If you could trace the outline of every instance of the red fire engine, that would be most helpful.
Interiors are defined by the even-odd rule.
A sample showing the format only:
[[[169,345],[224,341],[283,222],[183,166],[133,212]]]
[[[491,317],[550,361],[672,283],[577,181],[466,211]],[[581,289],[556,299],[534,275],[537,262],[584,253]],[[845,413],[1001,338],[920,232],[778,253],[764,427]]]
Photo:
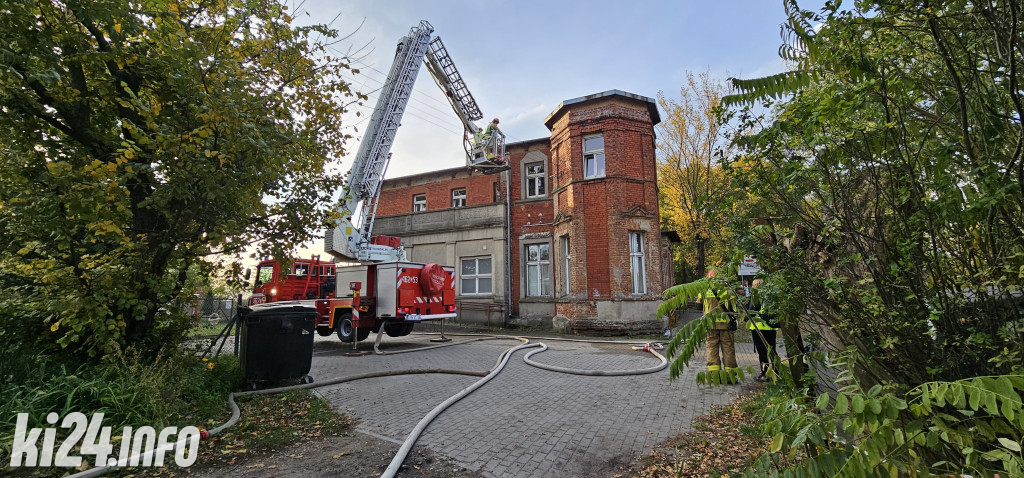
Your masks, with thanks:
[[[329,261],[320,261],[315,255],[313,259],[296,259],[288,274],[281,274],[281,265],[275,260],[260,261],[250,305],[284,301],[296,301],[317,307],[316,331],[324,337],[336,332],[343,342],[351,342],[353,334],[358,330],[357,339],[361,341],[367,338],[370,332],[383,332],[392,337],[408,335],[417,321],[441,319],[454,316],[455,309],[454,268],[430,264],[407,262],[394,262],[340,267]],[[339,294],[342,288],[348,289]]]
[[[285,274],[278,262],[273,260],[264,260],[258,264],[253,293],[249,305],[253,305],[286,300],[304,300],[321,299],[333,297],[335,293],[336,276],[335,263],[331,261],[321,261],[317,255],[310,259],[295,259],[290,269]]]
[[[507,170],[504,136],[499,130],[484,131],[473,122],[484,117],[439,38],[433,35],[433,27],[425,20],[399,41],[394,61],[350,170],[338,207],[334,227],[327,231],[324,249],[337,259],[354,262],[359,265],[343,265],[311,259],[297,259],[289,274],[283,274],[275,261],[261,261],[252,303],[286,300],[312,301],[319,314],[315,327],[321,336],[336,333],[343,342],[365,339],[372,332],[383,332],[390,336],[408,335],[418,321],[455,317],[455,274],[454,267],[408,261],[400,239],[392,236],[371,235],[378,200],[393,141],[421,64],[425,64],[436,82],[442,89],[465,127],[464,144],[468,166],[489,173]]]

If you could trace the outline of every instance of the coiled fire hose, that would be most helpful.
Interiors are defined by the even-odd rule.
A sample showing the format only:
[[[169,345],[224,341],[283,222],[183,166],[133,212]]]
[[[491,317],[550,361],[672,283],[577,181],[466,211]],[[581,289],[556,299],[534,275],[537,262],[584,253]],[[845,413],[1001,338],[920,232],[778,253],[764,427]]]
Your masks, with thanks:
[[[485,336],[474,334],[455,334],[477,337],[471,340],[455,343],[430,346],[388,354],[420,351],[484,340],[519,340],[521,344],[506,350],[500,355],[494,367],[488,372],[453,369],[412,369],[395,371],[375,372],[331,379],[325,381],[229,394],[228,401],[232,415],[226,423],[203,433],[203,439],[216,436],[236,424],[240,417],[240,409],[235,400],[236,397],[264,394],[274,394],[287,391],[316,388],[371,378],[415,374],[454,374],[483,377],[441,403],[420,420],[404,441],[381,478],[393,478],[423,431],[439,414],[495,377],[504,367],[515,352],[526,348],[541,347],[524,355],[524,362],[532,366],[554,372],[594,376],[619,376],[655,373],[667,367],[669,361],[656,350],[663,348],[660,344],[649,343],[637,346],[635,342],[607,341],[595,341],[576,339],[548,338],[543,339],[584,343],[631,344],[634,350],[643,350],[652,354],[660,360],[660,364],[652,367],[629,370],[581,370],[545,364],[530,360],[531,356],[549,350],[545,343],[529,343],[530,338],[542,339],[541,337]],[[119,464],[99,466],[71,475],[67,478],[94,478],[125,467]],[[161,448],[165,453],[184,445],[184,440]],[[139,463],[138,458],[155,453],[155,450],[129,458],[128,462]]]

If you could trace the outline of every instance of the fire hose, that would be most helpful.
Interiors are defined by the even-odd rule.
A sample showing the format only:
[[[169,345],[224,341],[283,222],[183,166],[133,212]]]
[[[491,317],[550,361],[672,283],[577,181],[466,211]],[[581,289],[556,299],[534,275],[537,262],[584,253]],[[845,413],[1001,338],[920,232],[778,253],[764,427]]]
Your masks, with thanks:
[[[486,336],[474,334],[456,334],[475,337],[470,340],[454,343],[430,346],[397,352],[387,352],[391,354],[419,351],[486,340],[514,339],[523,343],[502,352],[495,365],[488,372],[453,369],[412,369],[395,371],[375,372],[331,379],[325,381],[229,394],[228,401],[232,416],[223,424],[211,430],[202,432],[203,439],[219,435],[236,424],[240,417],[240,409],[234,398],[253,395],[272,394],[295,390],[309,389],[339,384],[363,379],[412,374],[454,374],[483,377],[437,406],[421,419],[403,442],[381,478],[393,478],[423,431],[439,414],[495,377],[504,367],[515,352],[526,348],[541,347],[524,355],[524,362],[534,367],[560,373],[595,376],[619,376],[655,373],[667,367],[669,361],[657,351],[663,346],[650,343],[638,346],[635,342],[605,341],[593,341],[577,339],[543,338],[549,340],[588,343],[631,344],[633,349],[649,352],[660,360],[659,365],[642,369],[624,370],[581,370],[545,364],[534,361],[529,358],[549,349],[545,343],[530,343],[528,339],[540,337]],[[69,476],[68,478],[95,478],[126,466],[119,464],[95,467]],[[186,443],[180,442],[164,446],[161,451],[168,452]],[[132,457],[127,461],[138,463],[138,457]],[[154,454],[156,450],[139,455]]]

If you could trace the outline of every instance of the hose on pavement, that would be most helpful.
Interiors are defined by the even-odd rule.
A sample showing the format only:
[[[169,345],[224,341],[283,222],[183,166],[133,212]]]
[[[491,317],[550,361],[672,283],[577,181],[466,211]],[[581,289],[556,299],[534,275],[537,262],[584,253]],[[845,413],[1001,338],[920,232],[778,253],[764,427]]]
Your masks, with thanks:
[[[228,401],[232,416],[223,424],[207,432],[204,438],[216,436],[235,425],[240,418],[240,409],[234,398],[253,395],[272,394],[295,390],[309,389],[339,384],[363,379],[412,374],[455,374],[483,377],[441,403],[419,421],[407,437],[381,477],[393,478],[423,431],[439,414],[492,379],[501,372],[513,354],[524,348],[541,347],[524,355],[524,361],[531,366],[555,372],[591,376],[619,376],[655,373],[667,367],[669,361],[656,350],[662,348],[660,344],[645,344],[637,347],[636,342],[620,341],[597,341],[577,339],[482,335],[478,334],[447,334],[458,336],[469,336],[473,339],[460,342],[436,345],[394,352],[381,352],[375,344],[375,353],[387,355],[420,351],[486,340],[520,340],[521,344],[506,350],[500,355],[494,367],[488,372],[453,369],[415,369],[375,372],[331,379],[326,381],[229,394]],[[586,343],[629,344],[649,352],[660,360],[659,365],[642,369],[622,370],[581,370],[539,363],[529,358],[549,349],[545,343],[530,343],[529,338]],[[68,478],[95,478],[126,466],[120,464],[99,466],[69,476]],[[171,451],[186,442],[181,441],[163,447],[164,452]]]

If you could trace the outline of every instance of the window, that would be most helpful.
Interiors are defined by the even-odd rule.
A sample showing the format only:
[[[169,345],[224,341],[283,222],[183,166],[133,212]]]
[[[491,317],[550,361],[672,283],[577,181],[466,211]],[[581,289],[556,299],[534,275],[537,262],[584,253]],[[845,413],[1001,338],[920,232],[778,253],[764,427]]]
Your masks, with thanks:
[[[422,194],[413,196],[413,212],[419,212],[426,211],[426,198],[425,194]]]
[[[293,270],[292,274],[299,276],[305,276],[309,274],[309,268],[310,268],[309,264],[296,264],[293,266]]]
[[[597,135],[583,138],[584,164],[584,177],[588,178],[605,177],[605,165],[604,142],[603,135]]]
[[[466,189],[462,188],[463,189],[456,189],[452,190],[452,200],[451,207],[453,208],[466,207]]]
[[[644,240],[642,232],[629,232],[630,256],[630,260],[632,283],[632,290],[633,294],[646,294],[646,273],[644,249]]]
[[[274,277],[274,265],[265,265],[259,267],[256,278],[255,286],[259,286],[266,283],[273,281]]]
[[[551,277],[550,250],[549,244],[531,244],[526,246],[526,296],[530,297],[547,296],[551,295]]]
[[[325,266],[322,269],[322,276],[332,276],[334,271],[333,272],[333,267]]]
[[[566,235],[561,237],[562,248],[563,252],[564,286],[563,290],[565,295],[569,295],[571,293],[570,274],[570,266],[571,262],[569,235]]]
[[[527,164],[525,167],[526,169],[525,179],[526,177],[526,197],[531,198],[542,197],[546,196],[546,177],[544,163],[541,162]]]
[[[461,262],[461,291],[462,295],[486,295],[492,293],[492,270],[490,257],[479,257],[477,258],[464,258]]]

